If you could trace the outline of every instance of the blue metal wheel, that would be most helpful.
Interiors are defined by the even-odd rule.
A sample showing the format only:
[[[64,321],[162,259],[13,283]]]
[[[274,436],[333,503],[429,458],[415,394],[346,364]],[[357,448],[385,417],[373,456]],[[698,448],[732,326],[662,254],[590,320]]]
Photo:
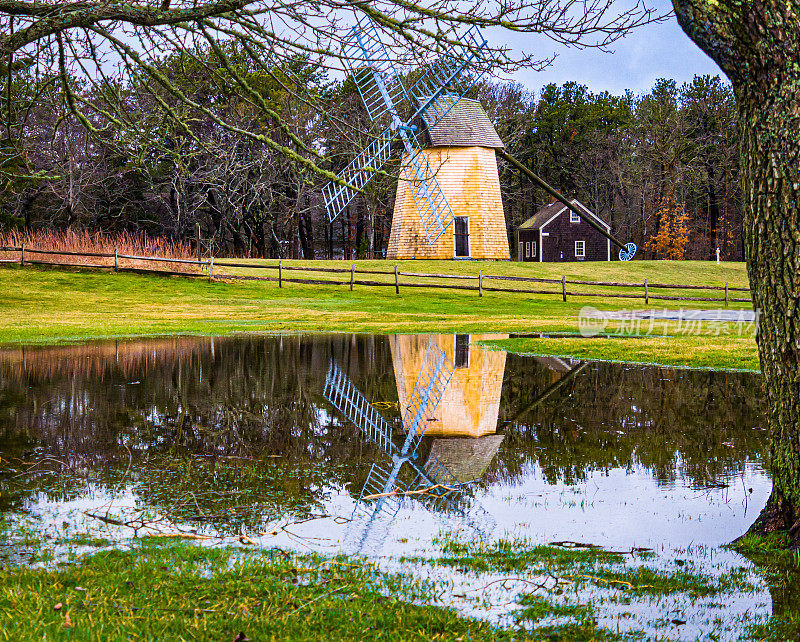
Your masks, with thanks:
[[[619,261],[628,261],[632,259],[636,255],[637,249],[636,243],[629,242],[625,244],[624,248],[621,248],[619,252]]]

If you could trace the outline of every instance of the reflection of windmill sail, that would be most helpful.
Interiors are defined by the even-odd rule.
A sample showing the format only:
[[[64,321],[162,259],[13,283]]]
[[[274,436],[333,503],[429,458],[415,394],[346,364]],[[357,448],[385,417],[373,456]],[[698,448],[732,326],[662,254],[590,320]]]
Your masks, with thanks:
[[[324,397],[348,419],[358,427],[367,438],[375,443],[389,455],[397,450],[392,441],[392,432],[391,427],[375,408],[366,399],[339,367],[331,360],[324,391]]]
[[[404,121],[399,117],[398,105],[409,98],[381,40],[376,27],[370,18],[362,15],[344,39],[343,56],[371,119],[376,120],[387,114],[391,116],[392,124],[337,176],[344,183],[330,183],[322,189],[329,220],[333,221],[390,157],[392,139],[399,138],[405,149],[403,177],[411,186],[413,199],[429,242],[433,245],[453,220],[453,212],[414,134],[413,120],[421,116],[430,127],[440,121],[454,106],[479,77],[467,74],[467,67],[477,59],[486,42],[474,25],[465,33],[459,43],[451,45],[440,59],[428,67],[412,89],[415,102],[412,116]]]
[[[399,507],[399,502],[394,512],[382,511],[372,505],[364,505],[359,513],[364,518],[359,521],[352,521],[345,534],[344,541],[344,550],[354,554],[375,553],[382,547],[394,523]]]
[[[438,512],[457,517],[469,527],[485,536],[493,530],[495,522],[483,508],[473,502],[471,494],[467,490],[467,486],[470,482],[460,482],[444,464],[434,456],[430,455],[422,470],[410,463],[418,475],[408,490],[427,489],[424,494],[419,495],[421,503],[429,510],[433,512]]]
[[[452,364],[447,361],[444,351],[430,340],[423,360],[423,364],[403,416],[403,421],[408,437],[414,440],[414,445],[418,447],[419,441],[426,432],[434,412],[441,401],[444,392],[453,374]]]

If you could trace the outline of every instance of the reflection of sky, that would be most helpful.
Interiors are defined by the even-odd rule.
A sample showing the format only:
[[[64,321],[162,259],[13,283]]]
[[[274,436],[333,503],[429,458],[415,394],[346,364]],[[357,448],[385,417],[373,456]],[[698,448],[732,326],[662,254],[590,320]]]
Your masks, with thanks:
[[[766,502],[771,490],[771,481],[759,465],[748,464],[743,475],[727,479],[727,487],[698,490],[688,478],[668,485],[657,481],[647,469],[639,465],[587,473],[586,480],[578,484],[550,483],[546,481],[537,465],[530,466],[514,484],[499,483],[477,493],[476,499],[496,523],[492,533],[493,538],[525,538],[536,544],[566,540],[587,542],[618,550],[643,547],[659,550],[681,550],[698,544],[712,547],[726,544],[745,532]],[[468,533],[460,519],[439,517],[423,509],[417,502],[407,501],[396,517],[383,548],[378,553],[384,555],[410,555],[419,550],[430,551],[430,541],[443,528],[454,527]],[[331,515],[351,516],[353,500],[346,492],[333,490],[325,507]],[[346,529],[345,525],[335,528],[323,523],[308,522],[301,532],[311,537],[319,537],[328,530],[326,537],[340,537]]]
[[[604,53],[594,49],[577,50],[557,45],[545,37],[486,30],[489,39],[502,38],[513,50],[529,52],[544,58],[556,53],[558,57],[550,67],[541,72],[525,70],[516,73],[511,77],[536,91],[548,83],[562,84],[570,80],[586,85],[594,92],[608,91],[618,95],[629,89],[637,93],[648,91],[658,77],[675,79],[679,85],[692,79],[694,75],[723,75],[718,67],[683,32],[673,15],[666,22],[642,27],[613,45],[611,53]],[[662,14],[672,10],[670,0],[649,0],[649,4]]]
[[[530,465],[515,484],[498,483],[479,493],[476,498],[496,523],[489,539],[525,540],[535,545],[559,541],[573,541],[600,545],[610,550],[629,550],[636,546],[655,550],[657,557],[649,563],[660,569],[676,571],[675,559],[683,560],[685,568],[712,576],[751,565],[739,555],[720,547],[746,531],[766,502],[771,489],[771,481],[759,465],[748,464],[743,474],[725,479],[726,487],[697,490],[690,479],[680,479],[672,484],[658,483],[646,468],[639,466],[589,473],[582,484],[547,483],[537,465]],[[473,542],[477,536],[458,519],[436,516],[411,500],[388,522],[389,532],[381,550],[370,553],[378,565],[387,570],[413,572],[417,578],[446,576],[452,584],[444,603],[476,617],[502,620],[514,607],[514,591],[526,588],[522,584],[510,592],[496,588],[485,593],[487,601],[478,606],[460,598],[510,574],[483,573],[477,576],[401,561],[405,557],[429,557],[438,554],[432,540],[444,533]],[[771,598],[765,588],[754,593],[736,592],[724,596],[724,612],[720,612],[719,598],[688,600],[679,594],[650,600],[640,597],[628,603],[606,603],[598,614],[600,626],[632,631],[669,613],[671,619],[688,620],[687,624],[660,631],[670,638],[693,639],[711,628],[724,639],[739,639],[738,619],[757,613],[768,614]],[[280,546],[303,551],[336,552],[341,542],[348,542],[349,529],[361,530],[363,523],[336,523],[329,518],[291,526],[288,532],[281,529],[261,539],[266,546]],[[341,489],[326,502],[326,511],[331,515],[350,516],[354,500]],[[589,586],[581,591],[584,600],[601,593]],[[723,629],[713,619],[724,615]]]

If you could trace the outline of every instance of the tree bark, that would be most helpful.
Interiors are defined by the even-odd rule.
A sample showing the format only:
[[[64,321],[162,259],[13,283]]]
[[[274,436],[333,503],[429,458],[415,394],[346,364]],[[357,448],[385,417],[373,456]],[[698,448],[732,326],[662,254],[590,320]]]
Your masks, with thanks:
[[[800,0],[760,0],[749,2],[738,0],[672,0],[680,23],[685,32],[718,63],[733,83],[739,117],[743,195],[743,241],[754,306],[759,315],[758,348],[765,389],[769,405],[769,425],[771,433],[769,464],[773,482],[773,491],[766,507],[749,531],[761,535],[778,530],[789,530],[793,549],[800,547],[800,358],[800,138]]]

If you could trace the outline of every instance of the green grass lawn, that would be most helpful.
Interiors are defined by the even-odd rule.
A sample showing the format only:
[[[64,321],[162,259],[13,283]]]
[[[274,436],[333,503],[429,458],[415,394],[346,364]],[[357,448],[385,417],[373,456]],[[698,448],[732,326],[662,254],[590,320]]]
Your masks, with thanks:
[[[347,285],[311,285],[287,283],[280,289],[275,282],[195,279],[7,266],[0,268],[0,345],[41,344],[93,339],[181,334],[228,334],[236,332],[286,331],[523,333],[576,332],[578,315],[583,306],[610,309],[644,309],[644,299],[606,298],[607,291],[593,286],[570,286],[569,291],[596,292],[598,296],[570,297],[566,303],[561,300],[560,285],[524,284],[526,288],[553,290],[553,296],[488,292],[479,298],[476,291],[442,290],[403,287],[403,276],[399,296],[392,287],[356,286],[351,293]],[[570,279],[660,283],[747,286],[746,271],[742,263],[644,261],[604,263],[521,264],[508,262],[399,261],[400,271],[477,275],[479,269],[485,274]],[[701,367],[758,368],[753,337],[702,334],[671,339],[662,336],[610,341],[575,339],[516,339],[504,342],[502,347],[514,351],[650,362]],[[704,302],[651,302],[649,307],[714,308],[720,304]],[[216,267],[214,273],[274,275],[274,271]],[[356,269],[394,269],[395,262],[357,261]],[[351,263],[316,261],[316,266],[348,268]],[[393,280],[393,276],[366,275],[355,278]],[[285,266],[312,264],[307,261],[284,261]],[[486,286],[508,286],[508,282],[486,281]],[[286,270],[285,277],[310,275]],[[612,332],[619,326],[612,321],[606,330]],[[709,292],[687,293],[707,297]],[[347,280],[347,275],[334,275],[336,279]],[[731,304],[745,309],[750,304]]]
[[[645,551],[635,556],[591,549],[571,550],[521,541],[444,545],[442,557],[407,559],[407,572],[386,572],[362,558],[295,553],[267,547],[242,548],[234,545],[202,547],[166,538],[141,537],[125,548],[113,549],[98,540],[80,557],[46,564],[0,567],[0,638],[10,640],[374,640],[556,640],[566,642],[639,639],[665,625],[613,614],[620,605],[654,604],[668,596],[688,605],[703,599],[717,630],[726,628],[722,616],[726,598],[755,593],[758,574],[743,568],[712,575],[689,564],[685,569]],[[475,589],[457,595],[452,577],[496,587],[498,576],[508,579],[502,604],[487,603]],[[774,618],[767,623],[755,613],[732,629],[744,634],[759,625],[759,634],[776,630],[790,635],[768,639],[796,639],[797,625]],[[460,613],[454,608],[461,597],[473,610],[496,606],[510,615],[502,627]],[[626,622],[634,631],[626,635],[614,626],[614,620]],[[659,609],[651,606],[652,620],[657,620]],[[547,577],[545,591],[535,587]],[[719,639],[713,629],[707,639]]]
[[[708,261],[657,261],[605,262],[525,263],[505,261],[456,261],[422,260],[393,261],[373,260],[339,261],[283,260],[283,266],[350,268],[355,263],[357,275],[359,270],[393,270],[396,264],[401,272],[477,275],[480,270],[486,275],[517,276],[558,279],[565,275],[567,279],[641,283],[646,279],[651,283],[670,283],[686,285],[705,285],[722,286],[728,280],[730,287],[748,287],[748,279],[744,262],[723,262],[719,265]],[[278,260],[246,259],[215,259],[215,270],[224,262],[276,265]],[[244,274],[275,276],[275,271],[241,268],[230,268],[224,272]],[[339,279],[349,278],[340,274]]]
[[[449,608],[412,603],[435,601],[428,586],[409,577],[378,573],[364,560],[328,559],[263,550],[253,554],[231,548],[211,549],[170,543],[148,542],[147,538],[134,550],[105,550],[58,569],[19,567],[0,569],[0,628],[17,640],[310,640],[350,640],[383,639],[406,640],[452,639],[476,640],[515,639],[515,635],[478,620],[462,617]]]

